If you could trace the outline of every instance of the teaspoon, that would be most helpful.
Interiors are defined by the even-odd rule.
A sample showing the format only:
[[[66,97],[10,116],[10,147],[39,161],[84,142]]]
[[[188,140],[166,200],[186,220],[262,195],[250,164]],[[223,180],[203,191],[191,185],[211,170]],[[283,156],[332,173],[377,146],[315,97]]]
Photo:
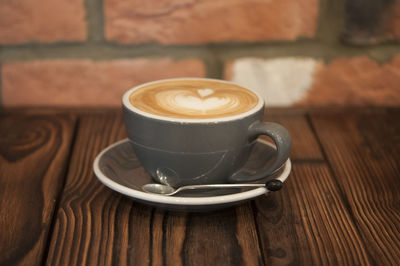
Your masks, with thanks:
[[[142,187],[143,191],[150,193],[163,195],[170,196],[174,195],[182,191],[187,190],[207,189],[214,188],[242,188],[261,187],[265,187],[269,191],[276,191],[282,188],[283,184],[280,180],[275,179],[268,181],[264,184],[265,183],[251,184],[215,184],[195,185],[183,186],[176,189],[170,186],[156,183],[151,183],[147,184]]]

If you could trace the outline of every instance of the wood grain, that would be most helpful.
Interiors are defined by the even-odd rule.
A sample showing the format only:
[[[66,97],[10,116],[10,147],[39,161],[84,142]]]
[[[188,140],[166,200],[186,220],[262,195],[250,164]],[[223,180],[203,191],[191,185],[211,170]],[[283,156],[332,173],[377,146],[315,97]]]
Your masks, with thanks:
[[[355,264],[366,265],[370,264],[366,249],[353,222],[334,179],[324,159],[323,153],[306,117],[301,115],[286,115],[274,114],[270,117],[265,117],[270,121],[274,121],[282,124],[291,132],[293,139],[292,159],[293,169],[282,190],[277,193],[272,193],[266,197],[261,197],[255,200],[256,220],[265,261],[266,265],[351,265]]]
[[[366,249],[348,212],[327,166],[322,163],[299,163],[294,165],[292,173],[282,190],[267,197],[261,197],[256,200],[256,219],[260,234],[263,252],[267,265],[369,265],[370,263]]]
[[[234,264],[251,265],[258,265],[262,263],[252,209],[249,204],[212,213],[177,213],[155,209],[138,203],[108,189],[95,178],[92,168],[93,159],[102,149],[120,139],[126,137],[120,113],[105,115],[86,115],[81,118],[65,187],[52,237],[46,265],[217,265],[230,265]]]
[[[294,114],[290,113],[286,114],[274,113],[266,113],[264,117],[264,121],[275,122],[280,124],[284,126],[290,133],[292,137],[292,151],[290,157],[292,161],[301,160],[313,160],[320,161],[324,159],[322,152],[314,135],[309,125],[307,118],[304,114]]]
[[[129,230],[129,216],[132,209],[130,201],[104,187],[94,176],[92,166],[95,156],[104,148],[125,136],[122,126],[122,118],[114,112],[107,115],[92,115],[82,116],[79,121],[79,125],[68,172],[67,178],[50,245],[47,261],[47,265],[75,265],[79,264],[90,265],[111,264],[114,258],[113,250],[121,251],[117,255],[124,257],[128,246],[120,247],[118,242],[114,241],[116,235],[121,237],[122,243],[127,243],[129,234],[118,230]],[[137,211],[136,219],[130,225],[140,228],[138,241],[146,242],[146,233],[150,228],[149,223],[151,215],[151,210],[145,208]],[[119,225],[123,225],[120,229]],[[117,208],[122,203],[121,207]]]
[[[46,250],[46,246],[54,209],[63,184],[75,123],[75,118],[67,115],[27,115],[3,114],[0,118],[0,265],[39,265]]]
[[[257,238],[253,214],[250,205],[246,204],[235,208],[230,208],[210,213],[196,214],[191,214],[187,223],[186,236],[183,248],[183,265],[261,265],[262,259]]]
[[[348,207],[350,209],[358,229],[374,262],[383,265],[398,265],[400,261],[400,149],[400,109],[394,109],[376,113],[366,112],[340,113],[328,114],[314,113],[311,119],[332,168],[341,191],[345,195]]]

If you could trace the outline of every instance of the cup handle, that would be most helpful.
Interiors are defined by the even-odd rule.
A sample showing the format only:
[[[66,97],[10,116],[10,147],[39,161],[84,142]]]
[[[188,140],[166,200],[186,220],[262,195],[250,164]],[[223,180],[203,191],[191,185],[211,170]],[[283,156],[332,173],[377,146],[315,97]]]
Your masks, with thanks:
[[[254,181],[265,178],[275,173],[285,163],[289,156],[291,149],[292,144],[292,140],[290,134],[284,127],[279,124],[270,122],[254,122],[249,128],[249,139],[252,139],[256,138],[260,135],[264,135],[268,136],[274,140],[277,150],[277,155],[275,160],[269,168],[261,172],[251,175],[247,175],[239,171],[230,177],[229,181],[233,183],[240,182],[245,182]]]

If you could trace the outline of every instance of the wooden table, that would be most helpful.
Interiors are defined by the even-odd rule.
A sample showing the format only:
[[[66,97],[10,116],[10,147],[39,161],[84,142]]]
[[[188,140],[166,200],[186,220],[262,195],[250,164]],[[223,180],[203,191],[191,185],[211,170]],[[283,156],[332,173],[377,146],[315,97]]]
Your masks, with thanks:
[[[379,109],[338,109],[314,110],[274,109],[266,112],[265,120],[280,122],[289,129],[293,138],[292,162],[293,170],[282,190],[239,206],[209,213],[174,213],[148,207],[125,197],[105,187],[95,177],[92,168],[93,159],[105,147],[126,137],[120,110],[93,111],[57,110],[4,110],[0,116],[0,265],[259,265],[370,265],[400,265],[400,109]]]

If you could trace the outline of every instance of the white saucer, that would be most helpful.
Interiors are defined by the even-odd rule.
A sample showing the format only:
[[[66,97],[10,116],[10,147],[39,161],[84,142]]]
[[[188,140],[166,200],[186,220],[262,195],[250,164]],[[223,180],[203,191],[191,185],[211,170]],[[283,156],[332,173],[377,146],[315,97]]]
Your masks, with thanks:
[[[205,191],[201,190],[197,192],[192,191],[188,194],[181,193],[176,196],[167,196],[147,193],[142,190],[143,185],[154,182],[141,166],[137,159],[128,139],[124,139],[111,145],[102,151],[96,158],[93,165],[95,174],[102,183],[111,189],[148,205],[174,210],[199,211],[207,211],[232,206],[265,194],[269,193],[266,188],[236,189],[217,189]],[[253,149],[248,161],[243,169],[245,172],[254,172],[267,167],[275,158],[276,151],[273,145],[266,141],[258,140]],[[278,172],[274,176],[269,178],[274,178],[284,182],[288,176],[291,170],[291,163],[289,158]]]

